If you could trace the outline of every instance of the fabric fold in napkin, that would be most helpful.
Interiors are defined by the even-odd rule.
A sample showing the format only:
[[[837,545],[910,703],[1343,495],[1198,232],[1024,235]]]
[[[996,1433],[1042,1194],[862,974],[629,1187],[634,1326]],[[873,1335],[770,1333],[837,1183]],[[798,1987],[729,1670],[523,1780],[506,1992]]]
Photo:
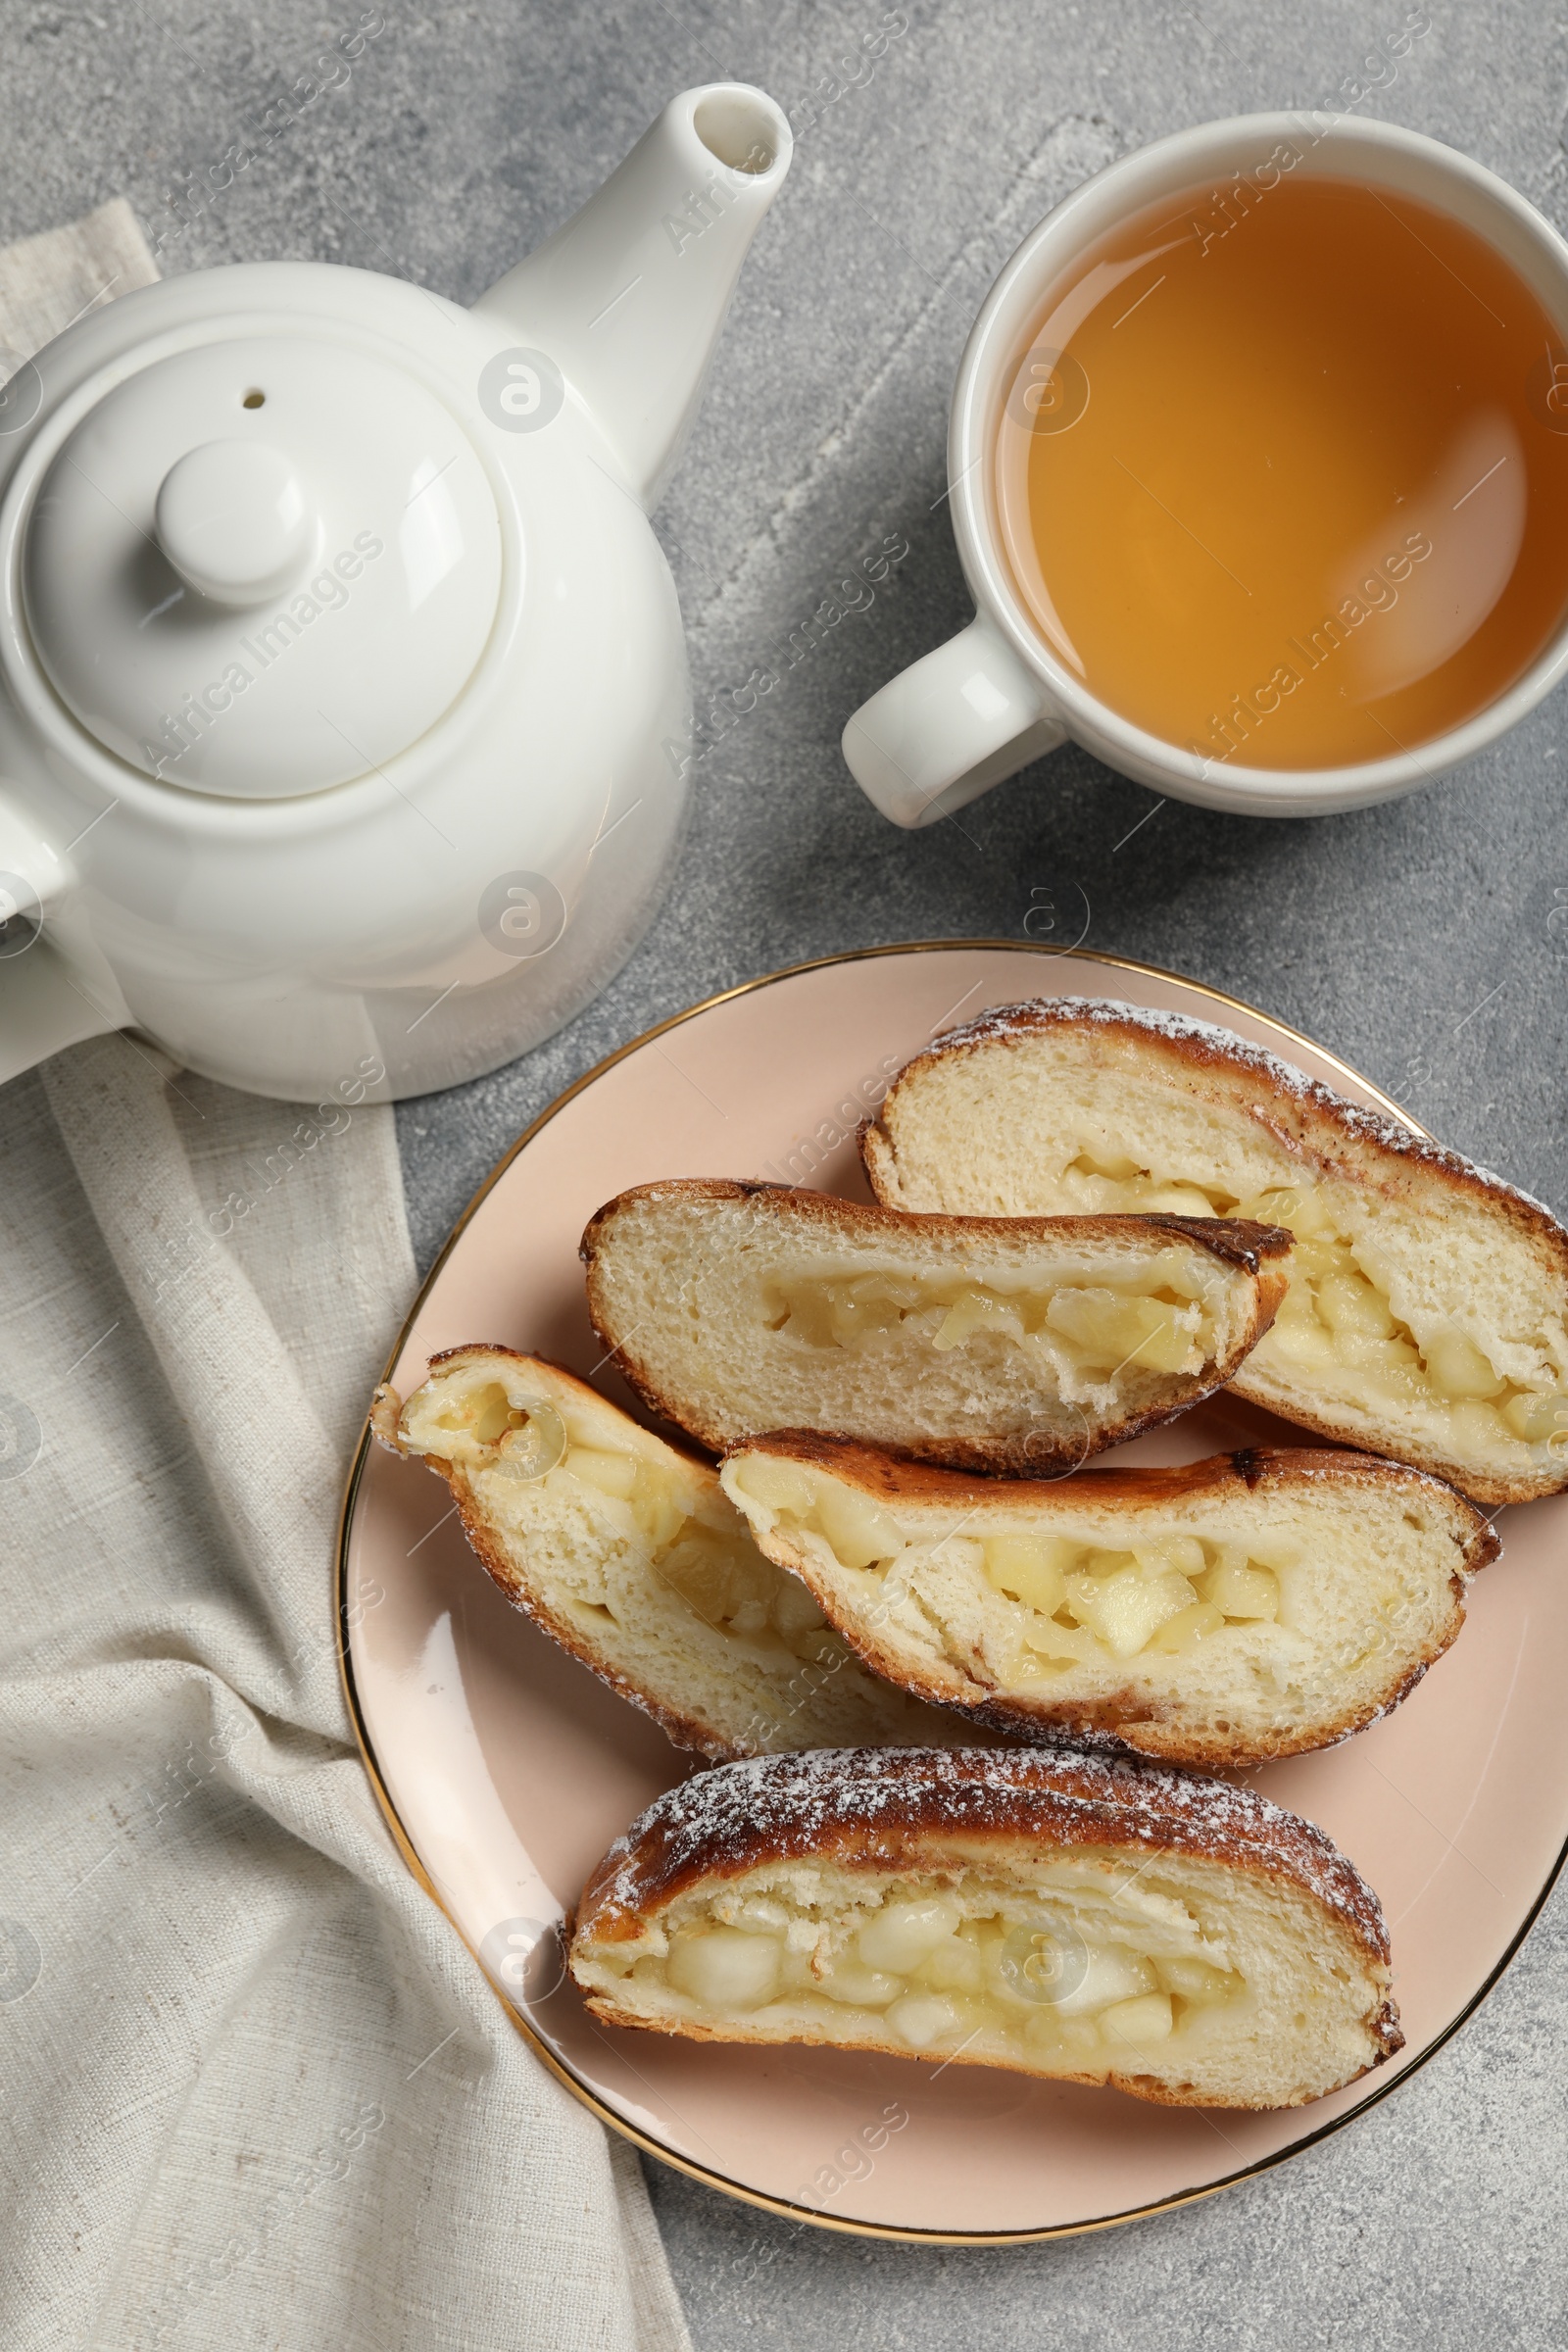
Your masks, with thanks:
[[[0,2062],[7,2083],[8,2247],[0,2284],[0,2337],[11,2352],[209,2352],[221,2343],[298,2352],[690,2352],[637,2162],[530,2054],[456,1934],[398,1858],[354,1747],[339,1683],[332,1613],[334,1542],[342,1485],[366,1402],[416,1286],[390,1109],[347,1102],[320,1113],[246,1096],[173,1069],[140,1041],[113,1034],[73,1047],[0,1095],[0,1520],[6,1567],[0,1699]],[[67,321],[73,302],[18,304],[50,282],[42,238],[0,258],[0,345],[24,352]],[[124,258],[127,211],[117,204],[60,235],[77,306],[92,292],[95,222],[115,230],[105,280]]]

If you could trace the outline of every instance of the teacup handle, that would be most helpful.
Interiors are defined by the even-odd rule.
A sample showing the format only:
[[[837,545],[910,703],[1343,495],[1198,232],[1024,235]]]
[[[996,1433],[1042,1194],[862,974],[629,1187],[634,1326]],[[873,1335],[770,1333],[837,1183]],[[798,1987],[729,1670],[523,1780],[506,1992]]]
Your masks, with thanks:
[[[857,781],[881,812],[906,829],[922,827],[950,814],[1066,740],[1066,732],[1039,685],[983,612],[959,634],[907,668],[864,704],[849,720],[841,740],[844,756]]]

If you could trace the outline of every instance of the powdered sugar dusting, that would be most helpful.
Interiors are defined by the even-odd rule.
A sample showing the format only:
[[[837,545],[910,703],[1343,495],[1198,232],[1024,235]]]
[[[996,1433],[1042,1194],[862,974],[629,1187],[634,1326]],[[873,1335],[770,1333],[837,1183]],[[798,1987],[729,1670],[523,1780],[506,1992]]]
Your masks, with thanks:
[[[1283,1871],[1354,1926],[1362,1939],[1386,1961],[1389,1943],[1378,1897],[1320,1830],[1253,1791],[1155,1764],[1071,1749],[823,1750],[748,1760],[702,1773],[659,1798],[609,1851],[584,1899],[585,1920],[607,1908],[634,1915],[656,1905],[694,1876],[752,1867],[759,1860],[839,1851],[847,1837],[883,1847],[896,1868],[922,1836],[947,1832],[1035,1838],[1046,1850],[1072,1844],[1130,1844],[1192,1854],[1234,1865]]]
[[[943,1035],[892,1081],[891,1097],[909,1068],[945,1053],[1008,1040],[1029,1029],[1068,1022],[1131,1027],[1178,1043],[1192,1043],[1265,1079],[1272,1088],[1328,1113],[1347,1131],[1405,1156],[1466,1176],[1524,1204],[1562,1231],[1552,1209],[1520,1187],[1433,1142],[1385,1112],[1352,1102],[1265,1050],[1217,1025],[1195,1017],[1109,999],[1068,997],[1037,999],[992,1007]]]

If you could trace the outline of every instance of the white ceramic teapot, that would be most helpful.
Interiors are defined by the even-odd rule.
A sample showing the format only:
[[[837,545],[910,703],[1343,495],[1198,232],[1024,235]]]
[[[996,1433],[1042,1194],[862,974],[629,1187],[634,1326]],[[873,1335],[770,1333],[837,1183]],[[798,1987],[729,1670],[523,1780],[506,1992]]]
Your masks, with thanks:
[[[482,1074],[552,1033],[607,982],[647,928],[668,877],[686,795],[689,689],[674,584],[647,517],[679,455],[747,247],[789,168],[792,135],[778,106],[745,84],[716,84],[674,99],[595,199],[469,310],[395,278],[319,264],[248,265],[193,273],[131,294],[71,326],[0,393],[0,1077],[81,1036],[127,1026],[202,1073],[285,1100],[349,1090],[399,1098]]]

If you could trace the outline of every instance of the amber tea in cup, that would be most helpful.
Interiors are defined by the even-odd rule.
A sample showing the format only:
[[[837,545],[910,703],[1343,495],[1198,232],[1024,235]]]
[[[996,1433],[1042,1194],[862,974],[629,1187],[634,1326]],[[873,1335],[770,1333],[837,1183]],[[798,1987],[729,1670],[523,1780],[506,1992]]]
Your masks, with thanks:
[[[1568,349],[1533,292],[1492,245],[1437,208],[1354,181],[1280,173],[1272,187],[1195,191],[1137,214],[1086,251],[1051,290],[1011,379],[996,436],[995,494],[1001,540],[1021,601],[1046,644],[1102,703],[1151,734],[1216,763],[1280,769],[1345,767],[1418,749],[1494,704],[1548,643],[1568,611]]]

